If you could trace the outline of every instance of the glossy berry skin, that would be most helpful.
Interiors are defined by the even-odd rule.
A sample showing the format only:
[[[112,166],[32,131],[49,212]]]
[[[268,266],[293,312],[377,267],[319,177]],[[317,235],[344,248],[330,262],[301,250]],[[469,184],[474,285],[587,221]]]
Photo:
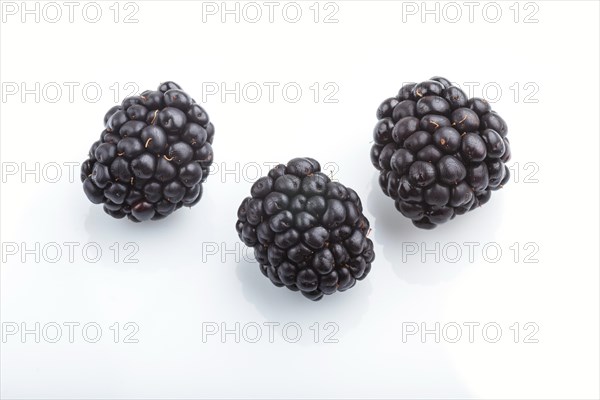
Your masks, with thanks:
[[[505,164],[511,155],[506,122],[498,115],[484,99],[467,97],[465,93],[445,78],[434,77],[424,82],[406,84],[399,91],[397,96],[386,99],[379,107],[376,114],[378,120],[373,133],[374,142],[370,154],[371,162],[380,173],[379,184],[384,193],[394,200],[397,210],[420,228],[429,229],[474,209],[488,201],[492,192],[501,188],[509,179],[509,171]]]
[[[104,117],[105,129],[89,151],[89,158],[82,163],[81,172],[84,192],[93,204],[102,204],[106,213],[116,218],[127,218],[135,222],[162,219],[183,206],[194,206],[202,196],[202,183],[206,180],[213,157],[212,145],[214,134],[214,127],[203,108],[198,104],[174,82],[165,82],[155,91],[145,91],[140,95],[126,98],[121,105],[112,107]]]
[[[362,204],[355,191],[337,182],[332,182],[327,175],[320,172],[320,164],[312,158],[295,158],[285,165],[281,164],[273,168],[268,175],[257,180],[251,188],[251,196],[244,199],[238,210],[236,229],[241,240],[248,246],[254,248],[255,259],[259,262],[261,271],[276,286],[300,292],[309,299],[316,301],[327,295],[351,289],[358,280],[364,279],[370,271],[374,258],[373,243],[367,236],[369,232],[369,222],[362,212]],[[381,113],[388,112],[393,103],[381,107]]]

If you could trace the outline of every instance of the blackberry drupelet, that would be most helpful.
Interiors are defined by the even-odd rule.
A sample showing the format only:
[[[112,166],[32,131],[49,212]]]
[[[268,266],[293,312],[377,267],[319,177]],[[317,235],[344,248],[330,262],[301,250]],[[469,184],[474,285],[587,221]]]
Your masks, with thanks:
[[[105,130],[101,134],[100,139],[93,144],[89,152],[89,158],[82,163],[81,176],[84,192],[93,204],[104,204],[104,212],[116,218],[126,217],[135,222],[161,219],[183,206],[191,207],[199,201],[202,195],[202,183],[206,180],[213,157],[212,144],[215,130],[205,110],[174,82],[165,82],[155,91],[146,91],[137,96],[126,98],[121,105],[112,107],[104,117]]]
[[[369,272],[374,258],[373,243],[367,236],[369,232],[369,222],[363,214],[361,201],[355,191],[331,180],[321,172],[319,162],[310,158],[295,158],[286,165],[281,164],[273,168],[268,175],[257,180],[251,188],[251,196],[244,199],[239,209],[236,229],[241,240],[248,246],[254,248],[255,259],[259,262],[261,271],[274,285],[301,292],[305,297],[315,301],[333,293],[350,289],[357,281],[365,278]]]
[[[384,193],[395,201],[396,208],[419,228],[430,229],[486,203],[490,198],[491,192],[500,189],[509,179],[509,170],[505,164],[511,156],[506,122],[491,107],[485,99],[470,98],[460,89],[442,77],[434,77],[418,84],[413,83],[404,85],[396,96],[385,100],[378,108],[376,115],[379,120],[374,129],[374,144],[371,149],[371,162],[380,172],[379,183]]]

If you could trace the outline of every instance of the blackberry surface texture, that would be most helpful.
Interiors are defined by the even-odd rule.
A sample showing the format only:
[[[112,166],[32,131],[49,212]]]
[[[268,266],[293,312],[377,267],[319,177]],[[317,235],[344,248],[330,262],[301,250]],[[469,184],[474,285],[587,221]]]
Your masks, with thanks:
[[[370,154],[373,165],[380,171],[379,184],[384,193],[395,201],[396,209],[420,228],[430,229],[486,203],[491,198],[491,192],[500,189],[509,179],[509,170],[505,164],[511,156],[506,122],[491,107],[486,100],[479,98],[468,98],[464,92],[444,78],[434,77],[424,82],[405,84],[396,96],[385,100],[379,107],[376,114],[378,120],[373,133],[374,142]]]
[[[93,204],[103,204],[104,212],[116,218],[126,217],[135,222],[161,219],[183,206],[194,206],[202,197],[202,184],[208,176],[208,170],[213,160],[212,144],[214,135],[214,128],[205,110],[174,82],[164,82],[154,91],[148,90],[136,96],[126,98],[121,105],[112,107],[104,117],[105,128],[96,142],[91,146],[88,159],[82,163],[81,176],[84,192]]]
[[[328,176],[321,172],[319,162],[310,158],[295,158],[286,165],[280,164],[269,171],[268,175],[257,180],[251,188],[251,196],[244,199],[239,208],[236,229],[240,238],[247,246],[252,247],[262,273],[276,286],[298,291],[311,300],[320,300],[323,296],[352,288],[358,280],[364,279],[369,273],[374,256],[372,241],[368,238],[369,222],[363,214],[361,201],[355,191],[331,180]]]

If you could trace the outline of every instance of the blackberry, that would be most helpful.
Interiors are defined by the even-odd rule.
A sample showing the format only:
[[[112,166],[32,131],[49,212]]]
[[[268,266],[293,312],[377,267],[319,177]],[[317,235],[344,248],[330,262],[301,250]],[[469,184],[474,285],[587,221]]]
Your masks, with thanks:
[[[286,165],[281,164],[273,168],[268,175],[257,180],[251,188],[251,196],[244,199],[239,208],[236,229],[240,238],[247,246],[252,247],[262,273],[276,286],[300,292],[306,297],[315,301],[338,291],[348,290],[368,275],[374,258],[373,243],[367,236],[369,232],[369,222],[363,214],[361,201],[355,191],[331,180],[321,172],[319,162],[310,158],[295,158]]]
[[[174,82],[165,82],[155,91],[148,90],[136,96],[126,98],[121,105],[112,107],[104,117],[105,128],[100,135],[100,139],[93,144],[89,152],[89,158],[82,163],[81,176],[84,192],[93,204],[104,204],[104,212],[116,218],[126,217],[136,222],[152,219],[157,220],[165,217],[183,206],[191,207],[199,201],[202,195],[202,183],[206,180],[213,157],[212,144],[215,130],[205,110]]]
[[[462,90],[441,77],[434,77],[425,82],[405,84],[396,96],[385,100],[379,107],[376,114],[378,120],[373,133],[374,143],[371,149],[371,162],[380,171],[379,184],[384,193],[393,199],[399,212],[410,219],[419,228],[430,229],[486,203],[490,198],[491,192],[500,189],[509,179],[509,170],[505,164],[511,156],[506,123],[490,106],[486,100],[479,98],[468,98]]]

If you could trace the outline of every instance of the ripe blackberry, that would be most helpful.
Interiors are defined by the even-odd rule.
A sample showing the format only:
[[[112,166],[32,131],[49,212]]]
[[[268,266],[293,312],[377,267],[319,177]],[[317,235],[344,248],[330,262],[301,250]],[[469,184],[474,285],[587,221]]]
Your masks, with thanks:
[[[369,272],[374,258],[373,243],[367,237],[370,223],[362,213],[362,204],[356,192],[337,182],[332,182],[329,177],[321,172],[319,162],[310,158],[295,158],[286,165],[281,164],[273,168],[268,175],[257,180],[251,188],[251,196],[244,199],[239,208],[236,229],[240,238],[247,246],[252,247],[262,273],[270,279],[273,284],[279,287],[285,286],[291,290],[298,291],[311,300],[320,300],[323,296],[350,289],[357,281],[365,278]]]
[[[435,77],[417,84],[413,83],[404,85],[396,96],[385,100],[378,108],[376,115],[379,120],[374,129],[374,144],[371,149],[371,162],[380,172],[379,183],[384,193],[395,201],[396,208],[419,228],[431,229],[444,222],[484,204],[490,199],[491,191],[499,189],[509,180],[509,170],[505,164],[511,156],[505,121],[493,111],[486,100],[478,98],[468,98],[462,90],[441,77]]]
[[[90,201],[95,204],[104,203],[104,212],[116,218],[128,217],[132,221],[138,222],[151,219],[156,220],[163,218],[183,206],[194,206],[202,197],[202,184],[208,176],[208,170],[213,160],[212,144],[214,135],[214,127],[204,109],[176,84],[172,82],[165,82],[155,91],[148,90],[136,96],[126,98],[121,105],[112,107],[104,117],[105,129],[89,151],[89,158],[82,163],[81,176],[84,191]]]

